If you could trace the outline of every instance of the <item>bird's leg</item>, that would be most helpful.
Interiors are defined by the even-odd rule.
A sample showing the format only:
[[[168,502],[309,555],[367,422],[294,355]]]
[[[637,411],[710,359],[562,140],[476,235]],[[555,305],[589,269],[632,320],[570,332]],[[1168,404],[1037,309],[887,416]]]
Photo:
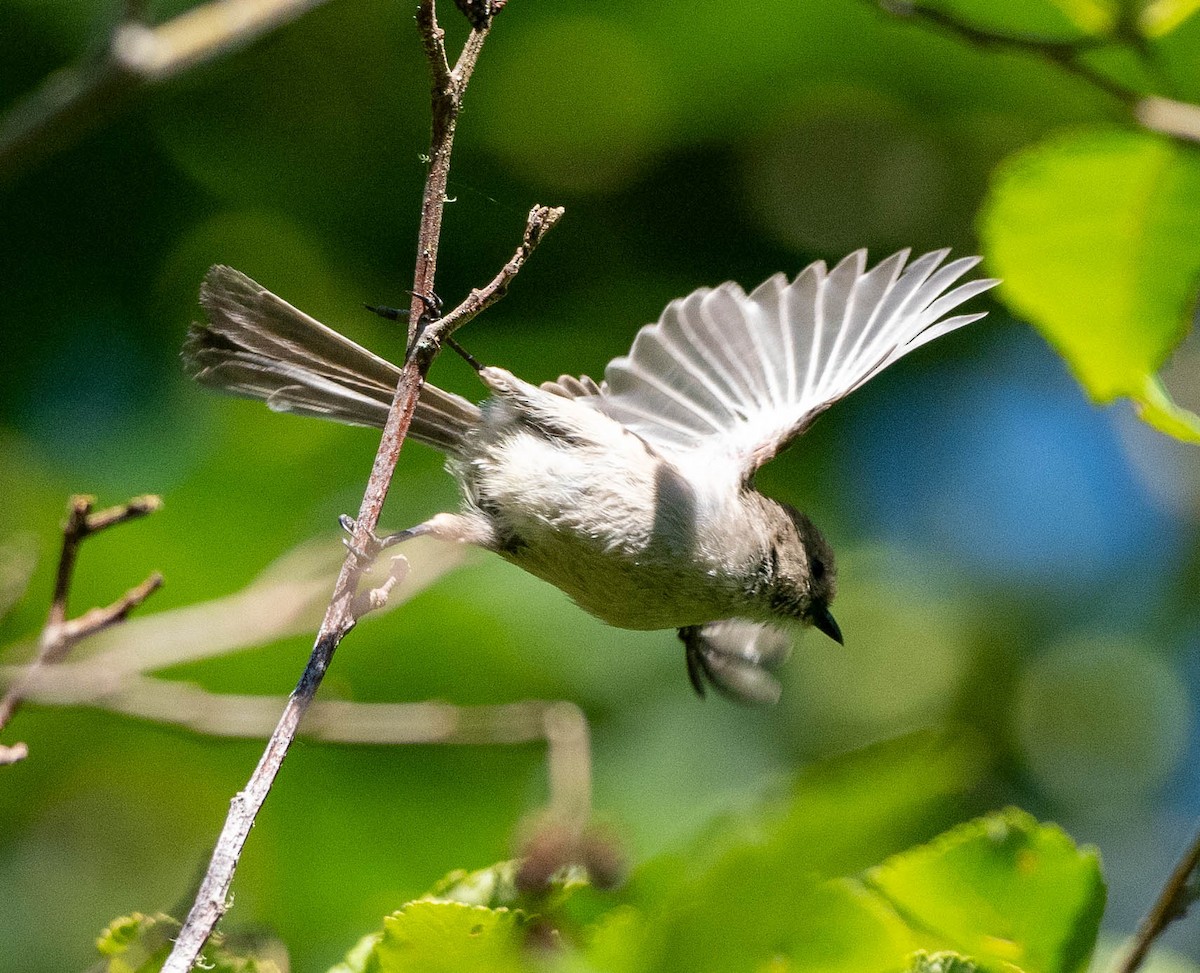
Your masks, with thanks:
[[[408,314],[408,310],[384,305],[371,305],[364,302],[363,307],[367,310],[387,320],[396,321],[406,318]]]
[[[343,538],[343,542],[359,559],[361,564],[369,564],[384,550],[409,539],[433,532],[432,522],[425,522],[408,529],[388,534],[381,537],[373,531],[370,532],[363,547],[356,546],[353,538],[357,527],[355,519],[346,514],[339,516],[339,523],[348,536]]]
[[[437,321],[441,316],[443,302],[435,292],[428,295],[418,294],[424,304],[423,317],[429,321]],[[407,319],[409,310],[381,305],[363,304],[364,308],[388,320],[398,320]],[[445,340],[447,345],[470,365],[477,373],[482,371],[485,366],[452,337],[447,336]]]
[[[361,564],[369,564],[384,550],[416,537],[427,536],[446,542],[468,544],[491,550],[498,550],[498,542],[491,524],[484,517],[460,514],[440,513],[426,521],[404,530],[380,536],[373,531],[369,534],[362,548],[354,544],[356,521],[345,513],[339,517],[339,522],[348,536],[342,541],[360,560]]]
[[[443,301],[437,294],[432,292],[428,294],[411,291],[405,293],[419,297],[423,304],[422,316],[425,320],[434,321],[440,319],[443,307]],[[363,303],[364,308],[388,320],[394,321],[404,319],[409,316],[409,310],[383,305],[372,305]]]
[[[467,362],[477,373],[482,371],[485,366],[461,345],[458,341],[451,337],[446,337],[445,341],[450,348]]]

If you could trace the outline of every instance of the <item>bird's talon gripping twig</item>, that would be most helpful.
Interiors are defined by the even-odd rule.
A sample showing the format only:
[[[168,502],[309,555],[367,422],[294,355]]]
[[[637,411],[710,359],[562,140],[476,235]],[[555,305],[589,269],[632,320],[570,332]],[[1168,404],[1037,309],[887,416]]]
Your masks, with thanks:
[[[431,323],[441,319],[443,307],[443,300],[434,292],[425,293],[414,291],[405,291],[411,295],[418,297],[423,303],[422,319]],[[396,321],[409,318],[410,310],[384,305],[373,305],[364,303],[363,307],[369,311],[388,320]]]
[[[385,546],[383,542],[372,530],[360,545],[356,536],[357,526],[355,519],[346,514],[341,514],[338,519],[340,525],[347,535],[342,541],[346,548],[354,554],[361,565],[371,564]]]
[[[409,293],[421,299],[425,306],[425,315],[428,320],[435,321],[441,318],[444,305],[442,300],[439,295],[432,291],[426,293],[414,291],[410,291]]]
[[[341,526],[348,536],[343,538],[343,544],[358,557],[361,564],[368,564],[374,561],[382,551],[424,533],[423,524],[417,527],[399,531],[380,536],[373,531],[369,532],[362,546],[357,545],[355,536],[357,528],[355,519],[346,514],[341,514],[338,519]]]

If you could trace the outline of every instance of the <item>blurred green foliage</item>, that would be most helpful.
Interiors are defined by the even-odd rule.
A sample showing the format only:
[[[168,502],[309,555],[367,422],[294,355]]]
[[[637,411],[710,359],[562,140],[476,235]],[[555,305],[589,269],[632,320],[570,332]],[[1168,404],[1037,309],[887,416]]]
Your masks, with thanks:
[[[607,630],[542,583],[483,557],[384,618],[368,619],[337,654],[322,695],[355,701],[573,699],[586,710],[594,733],[595,799],[638,865],[628,888],[578,920],[596,934],[575,959],[602,969],[678,969],[720,944],[831,944],[816,904],[866,929],[893,946],[888,968],[936,969],[1005,958],[979,928],[940,926],[938,941],[915,940],[870,883],[911,879],[952,852],[1018,899],[991,851],[1030,852],[1052,869],[1038,921],[1077,921],[1087,935],[1026,925],[990,934],[1031,946],[1028,970],[1079,968],[1096,918],[1094,859],[1024,818],[986,819],[903,858],[955,822],[1012,802],[1056,820],[1106,853],[1110,934],[1128,932],[1162,880],[1200,801],[1195,783],[1200,461],[1116,409],[1090,412],[1058,364],[994,303],[988,320],[923,351],[840,406],[758,479],[765,490],[808,511],[838,548],[845,651],[815,636],[797,646],[776,711],[748,711],[691,697],[675,635]],[[1008,279],[1003,299],[1044,332],[1097,399],[1133,395],[1175,431],[1193,428],[1152,383],[1186,324],[1196,286],[1196,149],[1137,130],[1124,105],[1035,53],[975,48],[916,20],[889,18],[862,1],[613,0],[604,4],[510,0],[484,53],[460,126],[437,287],[448,304],[490,277],[511,252],[531,203],[565,204],[568,214],[501,303],[461,335],[474,354],[534,380],[601,369],[669,299],[731,277],[746,284],[857,248],[973,248],[977,214],[990,270]],[[226,595],[357,504],[375,446],[372,435],[209,396],[183,380],[176,357],[204,270],[217,261],[240,268],[303,309],[395,360],[404,338],[359,305],[404,302],[427,146],[427,80],[408,5],[390,0],[335,0],[245,50],[156,89],[0,192],[0,292],[7,322],[0,406],[0,586],[2,663],[25,660],[45,614],[65,496],[83,490],[112,503],[146,491],[165,496],[165,512],[87,542],[72,607],[106,603],[155,568],[168,577],[147,613]],[[184,913],[226,808],[258,758],[260,743],[211,739],[90,709],[25,708],[3,737],[28,741],[32,755],[0,778],[0,970],[84,969],[96,934],[118,914]],[[518,822],[546,799],[542,747],[353,747],[299,742],[246,847],[226,928],[277,935],[302,973],[328,970],[359,937],[454,867],[481,869],[511,855]],[[940,8],[982,27],[1073,41],[1136,21],[1148,58],[1123,43],[1086,59],[1132,89],[1200,101],[1200,17],[1186,0],[1131,5],[1103,0],[949,0]],[[117,0],[5,0],[0,7],[0,104],[92,51],[118,16]],[[225,693],[287,693],[310,647],[302,636],[162,674]],[[405,526],[456,503],[438,455],[406,446],[384,519]],[[1165,381],[1175,401],[1200,405],[1200,355],[1185,344]],[[477,398],[473,375],[452,359],[434,367],[437,383]],[[830,755],[898,736],[900,742],[847,763],[822,764]],[[914,537],[891,526],[918,509],[939,525]],[[944,537],[975,537],[989,529],[969,564]],[[151,0],[146,15],[160,21],[189,3]],[[1184,927],[1173,942],[1195,958],[1200,936]],[[452,45],[464,35],[455,11],[444,3]]]
[[[644,862],[620,892],[599,893],[572,869],[558,876],[548,888],[523,890],[513,883],[513,862],[469,875],[459,874],[385,918],[381,930],[363,939],[331,973],[406,973],[473,970],[518,971],[532,969],[626,973],[683,970],[891,971],[948,969],[1071,973],[1084,967],[1096,937],[1105,896],[1095,852],[1079,849],[1059,830],[1012,809],[962,824],[929,843],[897,853],[861,872],[864,845],[890,846],[899,820],[930,822],[943,817],[942,801],[963,786],[973,754],[954,747],[940,753],[935,741],[926,737],[835,761],[799,779],[790,793],[750,813],[725,820],[692,847]],[[144,935],[141,953],[155,949],[157,925],[131,921],[120,926],[123,958]],[[878,801],[873,821],[862,819],[868,792]],[[838,828],[832,848],[829,840],[831,820]],[[969,963],[946,949],[973,957]]]

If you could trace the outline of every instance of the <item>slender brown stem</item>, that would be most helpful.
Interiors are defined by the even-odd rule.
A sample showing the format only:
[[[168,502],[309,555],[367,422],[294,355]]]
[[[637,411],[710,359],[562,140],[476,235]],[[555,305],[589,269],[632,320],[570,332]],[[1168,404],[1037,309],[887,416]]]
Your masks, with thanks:
[[[368,563],[374,534],[424,378],[441,345],[446,327],[426,313],[434,302],[433,291],[445,196],[456,124],[466,88],[491,25],[494,2],[487,16],[474,26],[453,69],[448,71],[443,32],[437,23],[434,0],[420,0],[416,19],[430,66],[432,82],[430,163],[422,203],[410,320],[410,350],[397,387],[354,526],[347,555],[307,665],[246,788],[235,796],[195,902],[163,968],[163,973],[186,973],[196,962],[217,921],[226,911],[230,886],[246,838],[280,768],[302,718],[311,703],[341,639],[354,627],[357,584]]]
[[[492,280],[482,288],[473,289],[467,298],[440,320],[440,330],[448,337],[484,310],[503,297],[511,280],[517,275],[529,256],[545,234],[554,227],[564,214],[564,208],[538,205],[532,208],[528,216],[523,241],[512,257]]]
[[[11,685],[0,701],[0,730],[5,727],[24,699],[27,691],[44,668],[63,660],[78,642],[124,620],[133,609],[145,601],[163,582],[162,576],[156,572],[108,606],[92,609],[76,619],[68,619],[68,603],[79,547],[87,537],[121,523],[149,514],[161,507],[161,499],[152,496],[138,497],[125,504],[92,514],[93,497],[78,495],[72,497],[68,505],[68,515],[63,527],[63,540],[51,602],[35,659]],[[0,746],[0,765],[16,762],[27,757],[28,749],[23,743],[7,747]]]
[[[129,590],[114,602],[107,606],[94,608],[78,618],[64,623],[61,642],[68,647],[82,639],[105,629],[126,619],[132,610],[140,605],[163,584],[163,576],[155,571],[142,583]],[[48,661],[58,661],[64,650]]]
[[[1192,880],[1200,864],[1200,831],[1198,831],[1184,854],[1177,863],[1172,873],[1153,906],[1140,925],[1129,950],[1119,962],[1114,965],[1113,973],[1133,973],[1141,966],[1154,943],[1169,925],[1186,914],[1187,908],[1196,897],[1196,889]]]

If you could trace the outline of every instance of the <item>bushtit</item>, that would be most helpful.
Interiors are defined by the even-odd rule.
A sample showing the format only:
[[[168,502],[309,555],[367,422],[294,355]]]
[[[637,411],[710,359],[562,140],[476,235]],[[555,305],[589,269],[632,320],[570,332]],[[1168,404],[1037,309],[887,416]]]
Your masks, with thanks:
[[[819,261],[790,281],[777,273],[748,295],[733,282],[670,302],[657,323],[641,328],[629,354],[608,364],[602,384],[581,376],[531,386],[500,367],[478,367],[478,375],[491,394],[481,406],[427,384],[420,394],[409,435],[442,451],[464,495],[461,513],[443,513],[391,539],[424,535],[481,546],[560,588],[588,612],[615,626],[632,629],[679,629],[692,683],[701,696],[707,684],[741,702],[775,702],[781,689],[772,674],[789,652],[791,627],[812,625],[840,643],[843,637],[828,607],[835,593],[835,562],[829,545],[807,516],[754,490],[754,472],[810,426],[820,413],[910,351],[984,315],[945,315],[997,282],[977,279],[949,288],[979,261],[973,256],[942,265],[947,249],[908,262],[905,250],[866,270],[866,251],[854,252],[830,271]],[[188,372],[203,385],[266,401],[271,409],[379,428],[385,424],[400,369],[305,315],[236,270],[219,266],[208,273],[199,297],[209,322],[192,326],[182,354]]]

